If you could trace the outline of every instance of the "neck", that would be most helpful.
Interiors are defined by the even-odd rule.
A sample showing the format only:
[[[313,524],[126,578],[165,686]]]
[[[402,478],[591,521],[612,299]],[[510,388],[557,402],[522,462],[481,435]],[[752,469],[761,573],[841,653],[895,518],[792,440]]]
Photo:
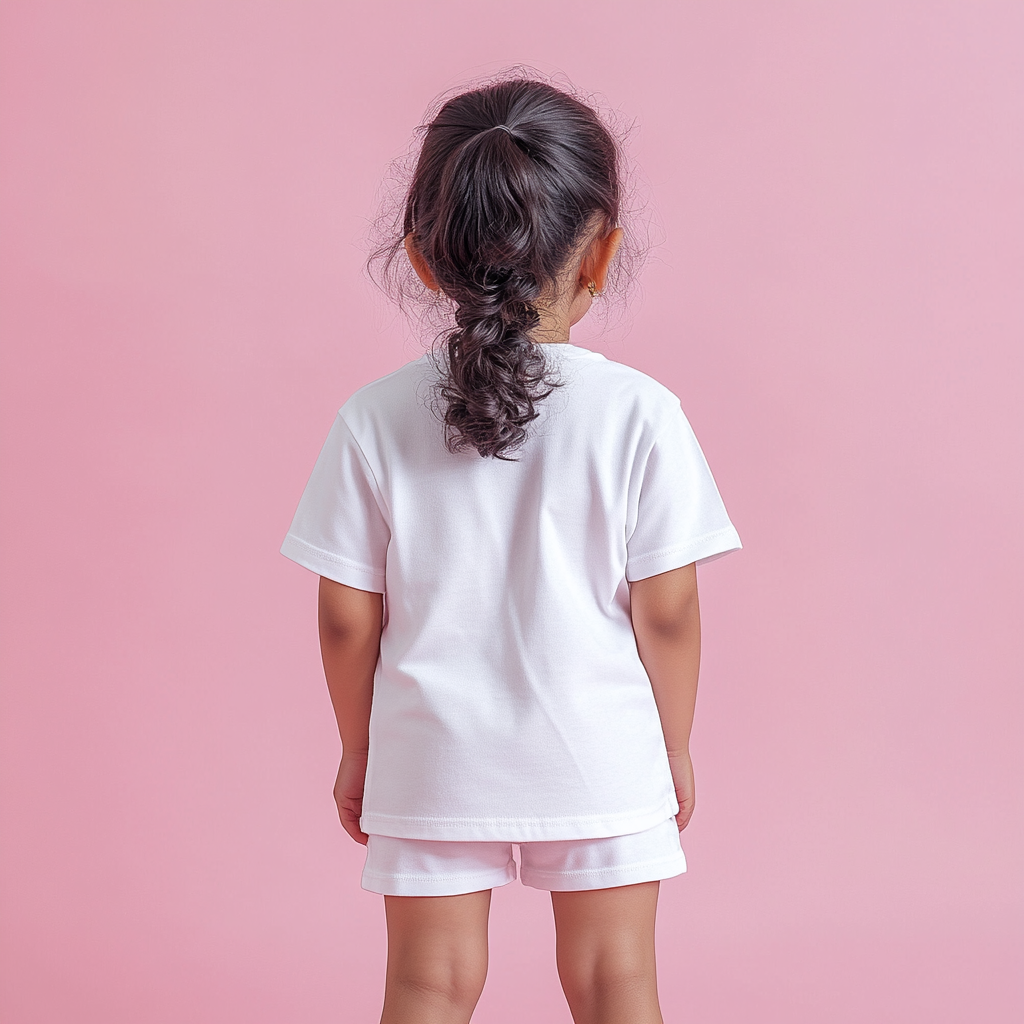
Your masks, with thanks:
[[[571,326],[575,323],[563,310],[553,310],[546,308],[540,308],[541,321],[531,334],[531,340],[539,344],[571,344],[570,333]]]

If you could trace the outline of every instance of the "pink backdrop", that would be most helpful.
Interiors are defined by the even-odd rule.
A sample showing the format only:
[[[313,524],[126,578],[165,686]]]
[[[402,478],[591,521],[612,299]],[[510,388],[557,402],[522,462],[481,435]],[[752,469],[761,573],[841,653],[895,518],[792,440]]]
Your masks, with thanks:
[[[1024,237],[1024,7],[1017,3],[845,0],[795,2],[521,3],[91,2],[6,1],[0,10],[3,177],[3,1018],[11,1024],[376,1021],[386,960],[382,899],[358,888],[362,851],[338,827],[330,794],[339,748],[315,638],[315,579],[277,551],[335,410],[354,388],[420,353],[417,340],[377,300],[362,276],[362,240],[381,176],[437,92],[519,60],[567,76],[640,121],[631,149],[645,175],[658,235],[631,328],[573,338],[656,375],[683,397],[746,549],[701,571],[705,648],[695,741],[699,809],[684,838],[691,871],[664,884],[659,924],[661,986],[667,1021],[864,1024],[1020,1021],[1021,794],[1022,244]],[[548,897],[516,883],[494,895],[491,973],[477,1020],[569,1022],[556,980]]]

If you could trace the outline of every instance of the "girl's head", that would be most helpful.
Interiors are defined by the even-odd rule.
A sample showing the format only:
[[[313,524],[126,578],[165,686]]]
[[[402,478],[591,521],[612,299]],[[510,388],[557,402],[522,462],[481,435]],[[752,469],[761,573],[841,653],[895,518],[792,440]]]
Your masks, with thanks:
[[[542,341],[567,341],[569,326],[585,314],[594,293],[602,290],[624,234],[621,227],[621,146],[591,106],[547,82],[519,74],[451,97],[427,124],[403,205],[400,238],[391,237],[370,259],[384,257],[386,269],[403,248],[424,289],[451,305],[455,320],[443,329],[443,374],[439,387],[449,451],[475,449],[480,455],[504,458],[526,440],[526,425],[538,415],[534,406],[558,384],[548,376]]]

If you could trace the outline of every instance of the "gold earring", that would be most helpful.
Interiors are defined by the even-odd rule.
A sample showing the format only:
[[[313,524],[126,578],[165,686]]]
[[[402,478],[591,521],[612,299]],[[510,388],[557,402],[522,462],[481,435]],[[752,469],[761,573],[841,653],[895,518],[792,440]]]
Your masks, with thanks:
[[[588,285],[588,290],[592,298],[597,294],[596,287],[596,283],[592,279]]]

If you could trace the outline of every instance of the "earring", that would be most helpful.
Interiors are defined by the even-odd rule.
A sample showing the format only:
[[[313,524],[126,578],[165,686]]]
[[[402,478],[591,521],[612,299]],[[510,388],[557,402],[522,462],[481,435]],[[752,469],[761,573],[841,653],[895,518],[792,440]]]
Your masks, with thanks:
[[[596,282],[591,280],[588,285],[588,290],[592,298],[597,294],[596,286]]]

